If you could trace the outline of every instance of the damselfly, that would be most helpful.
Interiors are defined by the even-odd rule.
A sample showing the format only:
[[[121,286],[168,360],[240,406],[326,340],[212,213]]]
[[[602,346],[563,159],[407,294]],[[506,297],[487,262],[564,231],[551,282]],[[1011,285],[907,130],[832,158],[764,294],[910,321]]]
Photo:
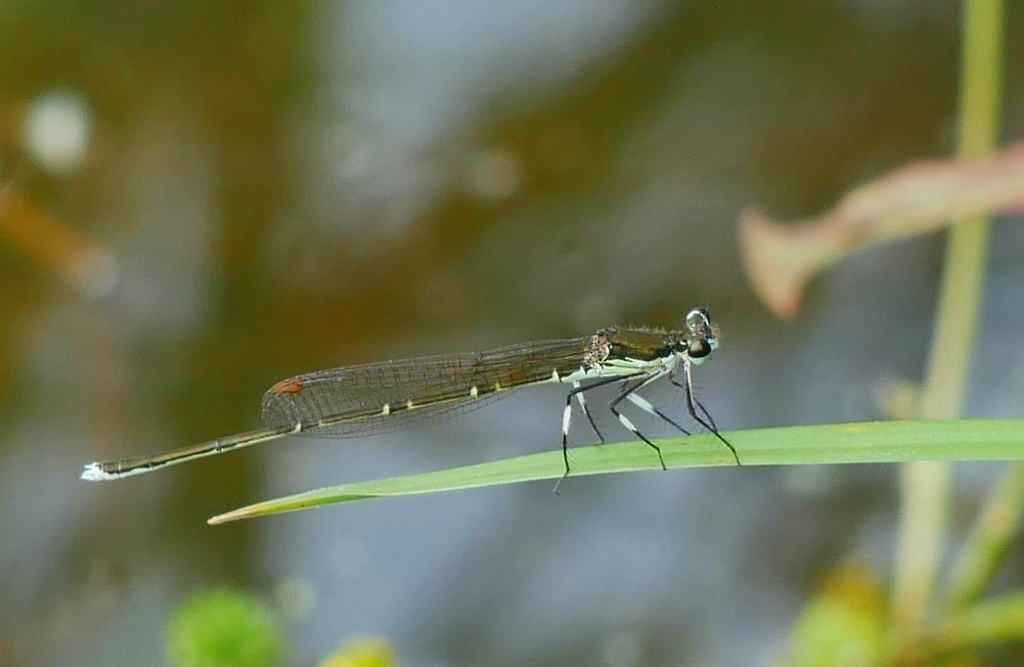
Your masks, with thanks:
[[[605,442],[585,399],[585,393],[604,385],[619,383],[621,388],[607,406],[620,424],[655,451],[664,470],[665,466],[660,447],[645,436],[619,408],[624,401],[688,435],[688,431],[638,393],[662,377],[683,391],[685,407],[691,418],[718,438],[740,464],[735,448],[719,432],[712,417],[693,393],[691,366],[703,364],[718,346],[717,331],[707,310],[698,307],[687,314],[683,331],[668,331],[642,327],[610,327],[585,337],[524,343],[478,353],[440,355],[344,367],[308,373],[278,382],[262,398],[263,428],[190,446],[166,453],[88,464],[80,477],[91,481],[117,479],[291,435],[326,437],[350,437],[374,435],[473,410],[516,389],[545,383],[566,383],[572,386],[566,397],[562,422],[563,480],[570,472],[568,448],[573,396],[600,442]]]

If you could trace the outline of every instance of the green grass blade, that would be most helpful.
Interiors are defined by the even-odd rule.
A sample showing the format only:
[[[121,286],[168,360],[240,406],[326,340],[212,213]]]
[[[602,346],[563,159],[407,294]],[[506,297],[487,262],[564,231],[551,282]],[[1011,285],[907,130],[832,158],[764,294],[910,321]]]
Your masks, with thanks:
[[[981,419],[948,421],[897,421],[790,427],[728,432],[725,436],[735,445],[744,466],[858,463],[891,463],[918,460],[1024,460],[1024,420]],[[418,494],[538,480],[554,480],[561,476],[563,468],[561,451],[553,451],[420,474],[333,486],[255,504],[210,518],[209,523],[214,524],[361,499]],[[571,453],[572,477],[640,470],[661,470],[656,454],[641,441],[572,448]],[[658,439],[668,468],[682,468],[735,465],[731,453],[710,434]]]

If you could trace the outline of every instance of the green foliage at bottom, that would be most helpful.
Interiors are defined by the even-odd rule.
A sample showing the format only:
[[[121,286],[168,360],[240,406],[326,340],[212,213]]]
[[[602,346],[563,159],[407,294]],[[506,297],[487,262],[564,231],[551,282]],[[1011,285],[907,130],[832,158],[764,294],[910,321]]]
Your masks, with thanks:
[[[168,627],[167,650],[170,663],[178,667],[272,667],[278,664],[281,653],[281,637],[271,614],[259,599],[244,592],[224,588],[199,593],[181,605]]]

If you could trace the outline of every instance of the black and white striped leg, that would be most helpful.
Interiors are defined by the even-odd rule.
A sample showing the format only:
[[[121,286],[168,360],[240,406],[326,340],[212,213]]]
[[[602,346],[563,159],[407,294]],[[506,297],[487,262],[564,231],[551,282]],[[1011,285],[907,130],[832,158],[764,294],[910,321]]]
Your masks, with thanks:
[[[603,435],[597,427],[586,401],[585,396],[585,391],[579,382],[577,381],[572,384],[575,391],[575,396],[579,404],[581,409],[586,417],[591,428],[601,443],[605,442]]]
[[[640,432],[630,419],[617,410],[618,405],[623,399],[628,400],[653,415],[660,416],[675,425],[672,421],[658,411],[645,399],[638,396],[632,398],[637,390],[645,386],[651,382],[661,377],[665,373],[659,373],[645,379],[638,383],[627,383],[623,389],[609,404],[609,408],[623,426],[641,440],[656,451],[663,470],[667,470],[660,448]]]
[[[570,469],[568,454],[568,436],[570,431],[572,414],[572,398],[576,396],[589,423],[601,442],[605,441],[595,423],[583,396],[583,393],[595,388],[623,380],[617,376],[602,379],[587,385],[583,385],[578,381],[573,383],[573,387],[567,394],[563,413],[562,430],[562,444],[564,471],[555,486],[554,491],[556,495],[563,480],[569,475]]]
[[[622,398],[629,401],[647,413],[668,423],[679,431],[685,435],[691,435],[690,431],[683,427],[663,412],[654,406],[637,392],[649,383],[645,382],[629,393]],[[651,379],[658,379],[663,375],[658,375]]]
[[[693,400],[697,408],[699,408],[710,424],[713,429],[717,431],[717,426],[714,421],[710,414],[699,400],[694,395]]]
[[[691,391],[690,396],[696,408],[700,410],[706,420],[711,427],[709,430],[717,431],[717,426],[713,418],[710,413]],[[675,386],[686,391],[686,386],[672,379],[670,383]]]
[[[675,380],[670,383],[684,390],[686,406],[690,416],[702,426],[717,437],[730,451],[733,455],[737,466],[741,465],[737,452],[731,443],[720,434],[714,421],[703,405],[695,398],[692,387],[691,368],[689,360],[685,360],[683,369],[685,384],[681,384]],[[697,411],[698,405],[704,416],[700,416]]]

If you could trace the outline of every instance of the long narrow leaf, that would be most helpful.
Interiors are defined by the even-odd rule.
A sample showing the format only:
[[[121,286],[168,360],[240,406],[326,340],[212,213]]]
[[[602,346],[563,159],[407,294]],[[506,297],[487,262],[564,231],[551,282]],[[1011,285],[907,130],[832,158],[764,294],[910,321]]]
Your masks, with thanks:
[[[860,463],[892,463],[919,460],[1024,460],[1024,420],[981,419],[948,421],[898,421],[790,427],[729,432],[724,434],[736,447],[743,466]],[[337,485],[255,504],[210,518],[209,523],[215,524],[361,499],[419,494],[538,480],[555,480],[563,474],[561,451],[550,451],[537,454],[402,477]],[[571,452],[572,477],[630,471],[661,469],[656,454],[641,441],[574,448]],[[658,439],[668,468],[735,466],[731,453],[710,434]]]

